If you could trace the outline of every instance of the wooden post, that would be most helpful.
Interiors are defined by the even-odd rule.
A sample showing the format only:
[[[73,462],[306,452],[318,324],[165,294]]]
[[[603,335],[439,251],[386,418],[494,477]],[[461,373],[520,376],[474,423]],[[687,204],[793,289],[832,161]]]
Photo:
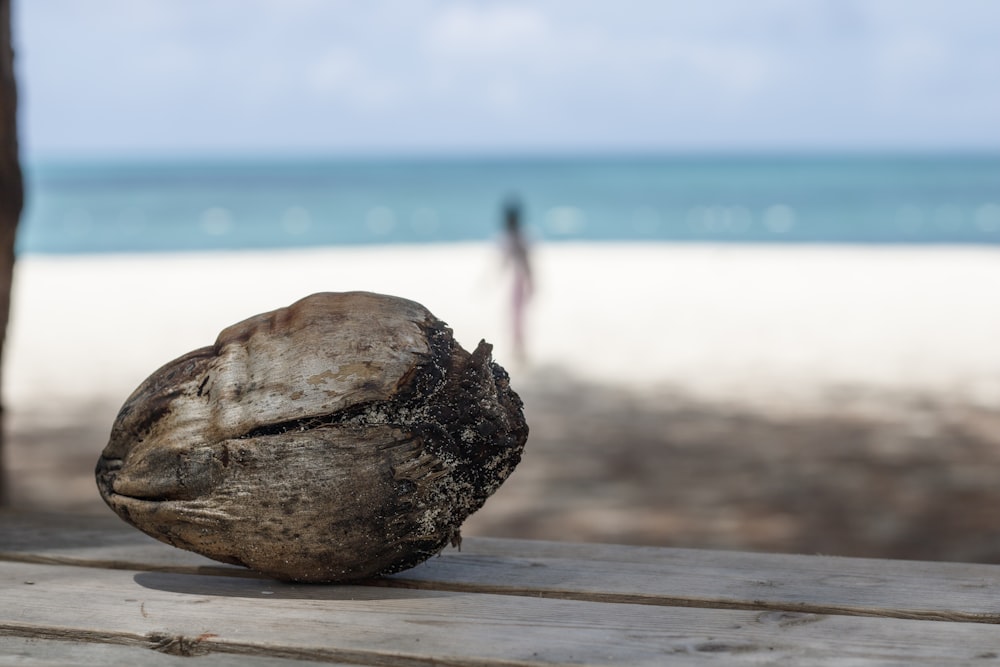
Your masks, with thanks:
[[[17,127],[17,95],[13,64],[14,57],[11,33],[11,0],[0,0],[0,371],[2,367],[3,344],[9,315],[14,259],[14,247],[15,233],[23,204],[23,183],[18,154]],[[2,398],[0,398],[0,506],[8,503],[7,488],[3,466],[3,447]]]

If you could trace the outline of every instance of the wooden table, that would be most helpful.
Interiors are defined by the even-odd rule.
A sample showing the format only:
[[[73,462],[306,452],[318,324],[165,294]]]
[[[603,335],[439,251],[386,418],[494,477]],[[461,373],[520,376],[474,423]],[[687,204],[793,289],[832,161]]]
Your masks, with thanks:
[[[114,518],[0,513],[0,664],[145,665],[468,665],[603,664],[636,665],[740,664],[841,665],[1000,664],[1000,566],[875,560],[472,538],[415,569],[363,585],[288,585],[157,543]]]

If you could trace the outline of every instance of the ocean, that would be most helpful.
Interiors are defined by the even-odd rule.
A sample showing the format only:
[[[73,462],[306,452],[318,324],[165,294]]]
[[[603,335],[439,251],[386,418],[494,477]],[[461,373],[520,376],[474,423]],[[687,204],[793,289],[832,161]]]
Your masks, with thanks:
[[[369,244],[401,244],[487,240],[498,234],[502,202],[514,196],[523,204],[528,232],[539,241],[649,241],[739,243],[992,244],[1000,243],[1000,154],[966,155],[671,156],[542,158],[352,159],[44,162],[25,165],[27,203],[17,242],[18,254],[61,254],[279,248]]]

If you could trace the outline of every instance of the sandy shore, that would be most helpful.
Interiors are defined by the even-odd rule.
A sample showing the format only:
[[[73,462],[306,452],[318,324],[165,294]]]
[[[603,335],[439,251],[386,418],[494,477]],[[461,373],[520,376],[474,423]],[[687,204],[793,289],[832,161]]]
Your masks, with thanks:
[[[479,244],[224,254],[22,258],[18,264],[4,378],[12,487],[16,504],[103,511],[90,474],[119,404],[158,365],[211,341],[224,326],[313,292],[364,289],[417,299],[452,326],[466,348],[486,337],[524,398],[532,434],[526,459],[510,481],[467,526],[467,532],[560,538],[904,556],[1000,559],[1000,524],[982,512],[1000,470],[1000,310],[1000,250],[985,248],[929,248],[625,245],[554,245],[535,248],[538,290],[529,315],[529,363],[514,365],[506,323],[504,284],[495,247]],[[941,526],[953,513],[977,542],[963,541]]]
[[[678,246],[650,245],[554,245],[536,249],[538,291],[529,318],[531,367],[555,367],[581,379],[624,387],[673,386],[709,399],[801,401],[813,390],[842,384],[948,394],[1000,404],[1000,250],[842,247]],[[494,249],[484,244],[226,254],[24,258],[18,265],[4,389],[10,406],[59,397],[107,395],[121,398],[159,364],[213,340],[220,328],[247,316],[283,305],[312,292],[364,289],[400,295],[420,301],[451,325],[466,348],[485,337],[496,345],[495,358],[511,366],[503,283]]]

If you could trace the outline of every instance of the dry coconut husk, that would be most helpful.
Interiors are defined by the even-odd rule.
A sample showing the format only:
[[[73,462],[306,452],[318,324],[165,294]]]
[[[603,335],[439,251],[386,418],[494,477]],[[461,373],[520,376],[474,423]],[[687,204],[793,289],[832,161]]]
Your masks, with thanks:
[[[250,318],[222,331],[214,345],[195,350],[163,366],[138,387],[121,408],[96,469],[97,484],[105,502],[126,521],[159,540],[228,563],[239,564],[278,579],[309,582],[347,581],[399,571],[417,564],[460,540],[460,526],[500,485],[518,464],[528,433],[519,397],[509,386],[508,374],[491,359],[491,346],[482,341],[471,354],[460,347],[445,324],[412,300],[363,292],[314,294],[286,307]]]

